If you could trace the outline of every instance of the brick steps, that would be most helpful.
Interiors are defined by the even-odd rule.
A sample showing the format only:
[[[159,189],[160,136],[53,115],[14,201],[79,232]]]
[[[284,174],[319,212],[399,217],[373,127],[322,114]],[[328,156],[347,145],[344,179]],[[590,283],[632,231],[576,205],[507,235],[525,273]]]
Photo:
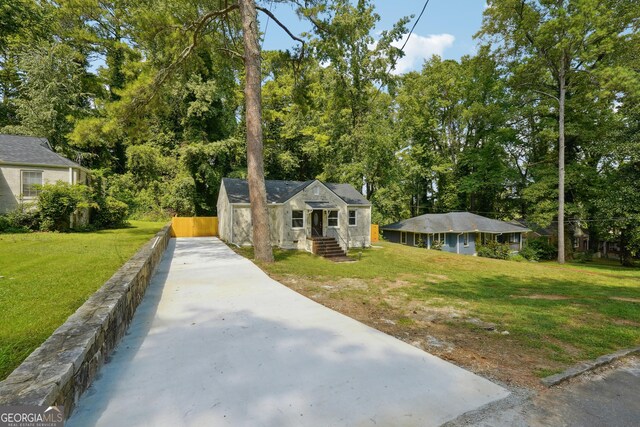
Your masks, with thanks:
[[[342,249],[338,243],[335,238],[329,237],[313,237],[312,240],[312,251],[314,254],[322,256],[331,260],[341,260],[348,259],[346,252]]]

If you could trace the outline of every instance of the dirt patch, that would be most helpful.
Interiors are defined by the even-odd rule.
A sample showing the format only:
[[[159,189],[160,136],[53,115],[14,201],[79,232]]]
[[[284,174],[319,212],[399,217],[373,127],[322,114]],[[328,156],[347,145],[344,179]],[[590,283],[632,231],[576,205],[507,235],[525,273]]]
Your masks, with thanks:
[[[533,295],[521,296],[512,296],[515,298],[540,299],[538,300],[566,300],[571,298],[569,297],[560,295],[544,294],[531,294]]]
[[[415,285],[415,284],[405,280],[397,280],[393,282],[388,282],[381,288],[381,292],[386,294],[387,293],[394,290]],[[381,280],[377,279],[372,282],[379,286],[381,285]]]
[[[325,277],[303,278],[287,275],[273,277],[298,292],[328,307],[437,356],[481,375],[513,386],[539,390],[543,387],[534,372],[563,369],[559,362],[550,361],[543,349],[524,348],[521,344],[498,326],[488,328],[486,324],[470,316],[463,307],[440,306],[443,301],[434,298],[427,302],[407,298],[398,288],[420,285],[410,282],[414,277],[398,277],[397,281],[387,282],[381,280],[343,279],[336,280]],[[444,275],[438,279],[446,280]]]
[[[631,302],[640,303],[640,298],[622,297],[609,297],[609,299],[617,300],[620,301]]]
[[[640,327],[640,322],[630,321],[632,320],[620,319],[614,319],[612,322],[617,325],[624,326],[629,326]]]

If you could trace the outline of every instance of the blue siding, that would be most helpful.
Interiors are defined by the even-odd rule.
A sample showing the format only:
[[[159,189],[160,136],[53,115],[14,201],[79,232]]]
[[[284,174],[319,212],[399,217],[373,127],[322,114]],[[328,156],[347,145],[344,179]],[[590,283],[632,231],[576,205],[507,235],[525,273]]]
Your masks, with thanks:
[[[458,253],[468,255],[473,255],[476,253],[475,242],[475,233],[469,233],[468,242],[468,246],[464,246],[464,235],[456,233],[447,233],[445,239],[445,243],[442,247],[442,250],[453,253]]]
[[[468,242],[468,246],[464,246],[464,236],[457,233],[444,233],[444,241],[441,249],[448,252],[469,255],[475,255],[476,251],[475,238],[476,240],[476,233],[469,233]],[[400,232],[388,230],[389,231],[384,231],[384,239],[390,242],[396,243],[400,243]],[[416,242],[420,239],[421,235],[420,233],[406,232],[406,245],[410,246],[414,246]],[[437,236],[429,235],[428,238],[432,246],[437,237]],[[425,246],[427,245],[427,236],[423,235]]]

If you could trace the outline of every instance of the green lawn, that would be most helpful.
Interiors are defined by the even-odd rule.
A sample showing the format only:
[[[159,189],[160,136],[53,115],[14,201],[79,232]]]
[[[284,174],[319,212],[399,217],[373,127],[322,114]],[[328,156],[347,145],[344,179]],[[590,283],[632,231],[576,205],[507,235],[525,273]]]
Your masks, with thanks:
[[[440,339],[456,341],[457,348],[473,351],[478,357],[504,365],[500,357],[523,357],[522,361],[514,364],[513,369],[520,369],[537,378],[560,370],[581,360],[590,359],[623,348],[640,345],[640,269],[625,268],[610,262],[579,264],[534,263],[497,260],[459,255],[381,242],[378,249],[362,250],[361,260],[354,263],[334,263],[301,251],[276,251],[276,263],[262,266],[268,273],[299,292],[358,319],[409,341],[431,333]],[[490,333],[469,322],[474,319],[495,323],[498,331],[508,331],[508,334]],[[448,316],[424,321],[429,313],[448,313]],[[381,316],[391,320],[395,326],[387,328],[387,324],[379,322]],[[251,257],[251,250],[240,249],[241,254]],[[361,251],[354,251],[351,255],[357,258]]]
[[[0,234],[0,277],[0,320],[0,381],[15,368],[57,328],[129,258],[162,227],[165,223],[132,221],[130,228],[83,233],[46,233]]]

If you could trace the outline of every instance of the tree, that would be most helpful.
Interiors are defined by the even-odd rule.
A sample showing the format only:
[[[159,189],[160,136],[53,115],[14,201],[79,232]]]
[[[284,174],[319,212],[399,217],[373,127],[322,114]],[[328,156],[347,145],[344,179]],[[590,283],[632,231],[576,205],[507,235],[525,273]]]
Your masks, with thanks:
[[[84,71],[78,62],[76,52],[65,44],[53,43],[43,43],[23,54],[18,64],[24,75],[20,89],[20,97],[15,100],[17,116],[20,124],[7,127],[3,131],[9,132],[46,137],[55,150],[70,153],[67,136],[73,128],[73,118],[84,115],[88,107],[85,95],[82,90],[82,79]]]
[[[636,2],[609,0],[568,0],[548,1],[526,0],[493,0],[485,11],[481,35],[495,38],[494,50],[504,59],[506,65],[516,78],[518,87],[549,97],[557,102],[558,151],[558,263],[565,263],[565,120],[567,97],[582,88],[585,81],[594,82],[591,76],[601,69],[610,65],[609,59],[616,46],[628,37],[628,33],[637,24],[640,8]]]

